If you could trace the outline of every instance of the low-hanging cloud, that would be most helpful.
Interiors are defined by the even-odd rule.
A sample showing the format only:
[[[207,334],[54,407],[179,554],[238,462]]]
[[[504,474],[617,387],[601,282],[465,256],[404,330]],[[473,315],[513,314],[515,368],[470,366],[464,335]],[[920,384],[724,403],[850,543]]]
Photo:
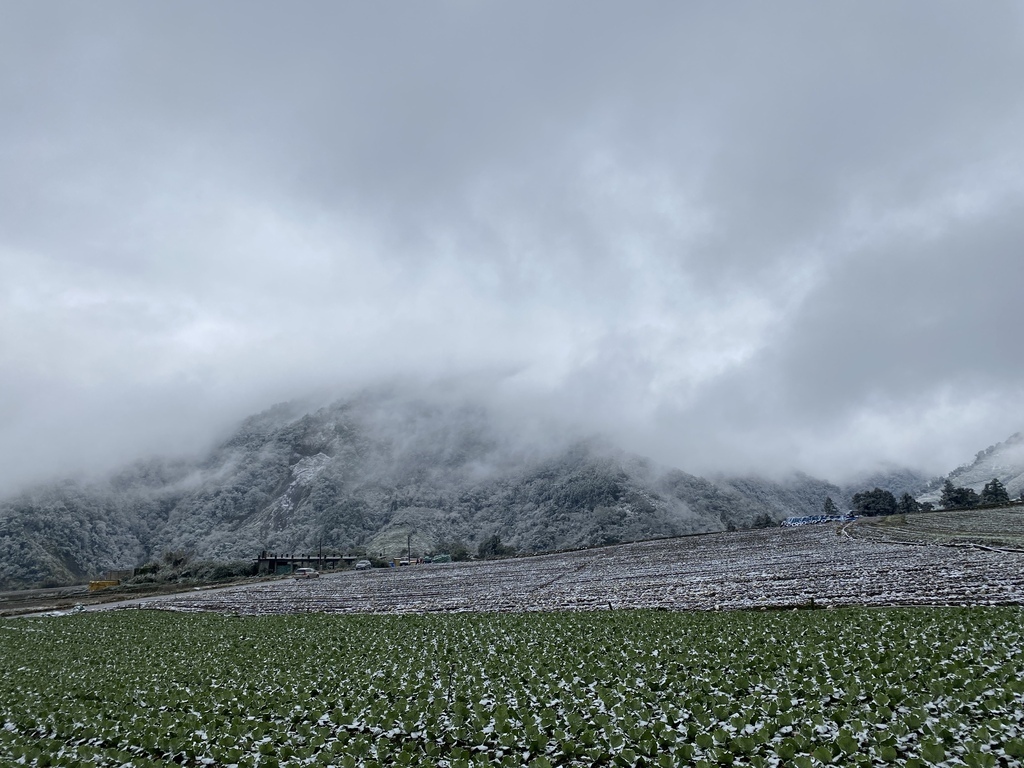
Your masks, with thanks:
[[[694,471],[811,471],[837,479],[888,461],[941,472],[1021,427],[1023,361],[1016,352],[1024,198],[1024,18],[1016,6],[756,4],[495,4],[439,1],[427,4],[240,3],[8,5],[0,19],[0,263],[0,489],[63,472],[101,469],[146,453],[200,450],[248,412],[312,391],[346,392],[396,377],[426,381],[479,377],[478,396],[589,431],[608,432],[632,449]]]

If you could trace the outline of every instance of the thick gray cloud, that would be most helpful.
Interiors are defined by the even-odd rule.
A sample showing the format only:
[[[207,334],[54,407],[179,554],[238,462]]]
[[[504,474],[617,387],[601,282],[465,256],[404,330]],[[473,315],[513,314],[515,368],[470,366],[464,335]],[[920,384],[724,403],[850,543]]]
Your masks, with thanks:
[[[314,390],[344,391],[383,379],[470,378],[504,407],[611,433],[636,450],[696,471],[802,469],[838,478],[888,460],[942,472],[1022,426],[1024,363],[1016,344],[1024,223],[1024,15],[1017,4],[756,4],[468,3],[6,3],[0,13],[0,488],[65,471],[101,468],[146,452],[198,450],[246,412]]]

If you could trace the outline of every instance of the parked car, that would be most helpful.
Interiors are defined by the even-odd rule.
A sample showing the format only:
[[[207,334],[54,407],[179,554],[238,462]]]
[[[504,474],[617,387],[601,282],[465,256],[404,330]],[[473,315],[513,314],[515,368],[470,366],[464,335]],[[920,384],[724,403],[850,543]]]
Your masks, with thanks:
[[[302,568],[298,568],[294,573],[294,579],[302,579],[319,578],[321,574],[312,568],[304,567]]]
[[[366,570],[371,569],[372,565],[370,561],[366,559],[362,559],[355,563],[355,570]]]

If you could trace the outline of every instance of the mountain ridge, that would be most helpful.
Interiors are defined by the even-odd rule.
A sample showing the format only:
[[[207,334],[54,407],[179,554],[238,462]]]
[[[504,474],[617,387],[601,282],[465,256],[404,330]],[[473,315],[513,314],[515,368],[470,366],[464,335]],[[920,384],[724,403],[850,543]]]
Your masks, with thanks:
[[[199,558],[250,558],[263,550],[295,552],[326,548],[396,554],[412,536],[414,551],[429,551],[459,540],[472,548],[491,535],[522,551],[538,551],[770,524],[791,513],[819,510],[826,495],[839,493],[836,486],[800,474],[780,483],[756,478],[702,478],[623,451],[603,439],[529,430],[525,437],[482,406],[449,398],[415,398],[389,392],[366,393],[314,409],[286,402],[244,419],[235,431],[198,460],[151,459],[134,463],[100,480],[42,484],[0,502],[0,586],[72,583],[111,568],[131,567],[172,551],[186,551]]]
[[[472,549],[493,535],[521,552],[533,552],[771,525],[788,516],[819,513],[827,496],[840,503],[863,485],[843,487],[797,472],[776,481],[756,476],[697,476],[622,450],[607,440],[505,421],[477,402],[451,397],[422,397],[388,390],[365,393],[318,407],[296,402],[282,403],[246,418],[212,450],[197,459],[140,460],[100,480],[46,483],[0,501],[0,587],[69,584],[110,569],[132,567],[174,551],[219,560],[251,558],[261,551],[313,552],[319,549],[399,555],[411,540],[414,553],[436,551],[460,542]],[[891,490],[921,485],[921,475],[894,467],[864,480]]]

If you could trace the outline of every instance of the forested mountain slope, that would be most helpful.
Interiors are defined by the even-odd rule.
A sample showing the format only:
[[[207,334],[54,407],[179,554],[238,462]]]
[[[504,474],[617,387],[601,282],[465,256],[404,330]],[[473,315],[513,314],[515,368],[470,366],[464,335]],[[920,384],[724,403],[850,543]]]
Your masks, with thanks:
[[[462,540],[471,550],[493,534],[519,551],[537,551],[768,524],[789,515],[819,512],[826,495],[838,496],[839,488],[800,474],[780,483],[751,477],[707,479],[664,468],[601,441],[520,434],[479,405],[403,397],[392,393],[364,395],[310,411],[294,404],[279,405],[246,420],[231,437],[200,460],[141,462],[101,482],[62,482],[30,490],[0,503],[0,586],[70,583],[109,568],[130,567],[170,551],[184,550],[203,558],[249,558],[264,550],[287,553],[359,549],[396,555],[411,535],[414,551],[430,552]]]
[[[933,479],[925,474],[910,469],[899,467],[890,467],[872,473],[860,476],[844,485],[842,491],[842,499],[838,498],[834,499],[837,503],[841,503],[843,510],[854,508],[852,497],[857,493],[877,488],[887,491],[897,499],[907,493],[916,498],[928,488]]]
[[[1018,498],[1024,491],[1024,434],[1017,432],[1004,441],[991,446],[977,453],[972,463],[963,465],[954,470],[946,478],[936,478],[918,500],[936,502],[940,499],[943,483],[947,478],[954,486],[968,488],[980,493],[988,482],[995,478],[1003,484],[1010,498]]]

